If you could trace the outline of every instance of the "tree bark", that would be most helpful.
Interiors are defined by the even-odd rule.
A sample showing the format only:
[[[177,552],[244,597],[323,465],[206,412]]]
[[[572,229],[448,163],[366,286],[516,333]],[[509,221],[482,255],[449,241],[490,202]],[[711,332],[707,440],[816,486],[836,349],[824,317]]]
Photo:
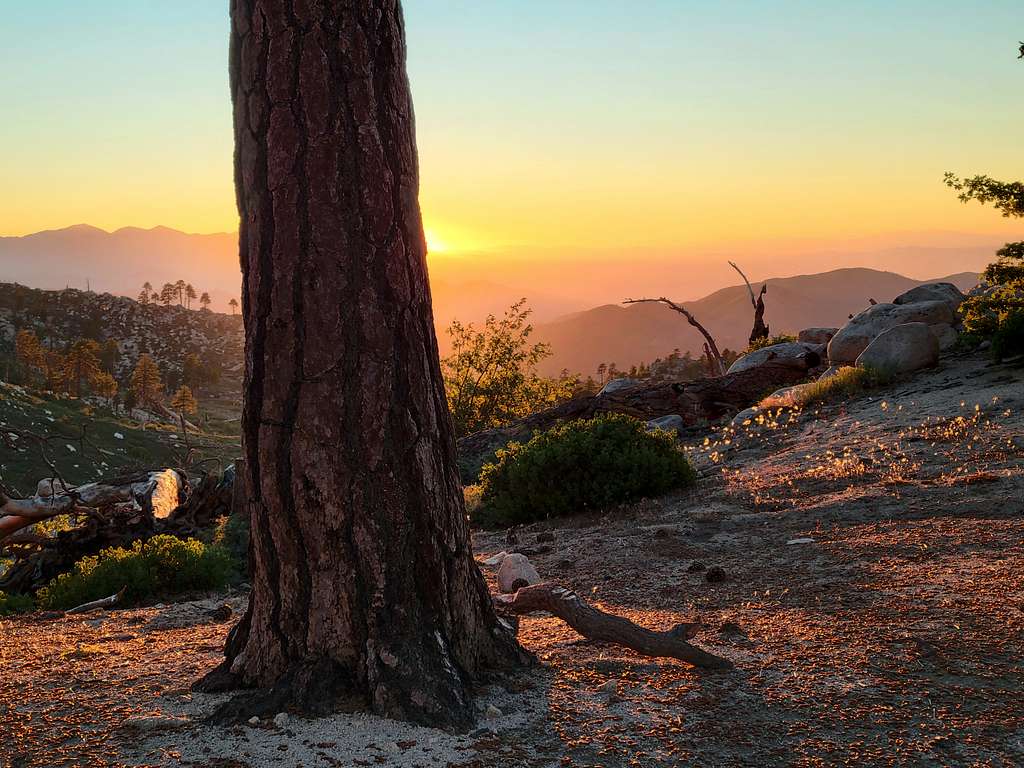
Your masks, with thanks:
[[[436,725],[469,726],[474,716],[468,688],[490,672],[512,668],[528,658],[495,614],[486,586],[473,560],[433,326],[418,189],[418,170],[401,9],[398,0],[332,0],[314,4],[282,0],[232,0],[231,83],[233,96],[246,352],[244,391],[242,480],[252,525],[253,590],[247,613],[229,637],[224,665],[200,684],[207,690],[237,685],[273,690],[274,699],[317,711],[358,698],[380,715]]]

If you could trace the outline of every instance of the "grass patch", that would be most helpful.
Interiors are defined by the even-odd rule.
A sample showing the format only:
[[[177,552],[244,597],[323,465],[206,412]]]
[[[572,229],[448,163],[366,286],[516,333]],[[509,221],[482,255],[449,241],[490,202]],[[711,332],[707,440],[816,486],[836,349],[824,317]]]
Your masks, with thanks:
[[[96,555],[80,559],[71,572],[58,576],[36,595],[41,606],[54,609],[64,609],[109,596],[125,589],[124,602],[135,605],[145,600],[189,592],[220,588],[228,584],[236,572],[236,563],[222,546],[205,544],[195,539],[184,540],[168,535],[158,535],[145,542],[135,542],[131,548],[109,548]]]
[[[659,495],[695,482],[695,473],[671,434],[664,432],[647,432],[644,423],[626,416],[616,414],[588,420],[570,421],[535,436],[526,444],[512,443],[498,452],[498,461],[483,468],[480,484],[480,500],[474,511],[474,521],[485,526],[508,526],[604,508],[615,504]]]
[[[805,407],[820,403],[849,398],[871,390],[886,386],[894,380],[894,375],[889,372],[854,366],[849,366],[841,369],[833,376],[803,385],[794,391],[791,399],[787,404],[799,407]],[[761,404],[769,407],[774,404],[764,400]]]
[[[143,467],[177,466],[184,450],[176,427],[169,425],[142,425],[113,413],[110,409],[89,404],[74,398],[34,391],[23,387],[0,383],[0,420],[14,428],[55,438],[48,443],[48,450],[57,469],[70,484],[75,485],[94,481],[106,475]],[[23,494],[34,493],[38,480],[53,475],[36,445],[24,445],[13,451],[4,451],[0,459],[0,479]],[[226,465],[240,454],[240,443],[236,437],[205,434],[189,436],[200,456],[220,458]]]

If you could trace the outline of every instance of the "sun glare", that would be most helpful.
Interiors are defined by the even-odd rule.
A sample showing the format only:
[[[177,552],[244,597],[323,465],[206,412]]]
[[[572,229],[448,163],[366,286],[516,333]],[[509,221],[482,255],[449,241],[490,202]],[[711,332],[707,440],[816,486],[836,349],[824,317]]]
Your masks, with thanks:
[[[428,253],[437,254],[446,252],[448,249],[444,241],[438,237],[436,233],[429,229],[425,229],[425,236]]]

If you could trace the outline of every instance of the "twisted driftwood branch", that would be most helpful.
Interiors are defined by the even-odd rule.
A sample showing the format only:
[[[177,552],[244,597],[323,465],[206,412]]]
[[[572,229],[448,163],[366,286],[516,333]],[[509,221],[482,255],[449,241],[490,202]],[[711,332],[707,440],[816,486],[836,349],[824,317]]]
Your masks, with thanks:
[[[625,618],[604,612],[586,603],[574,591],[548,583],[520,588],[514,595],[495,598],[515,613],[528,613],[543,610],[560,618],[581,635],[591,640],[616,644],[629,648],[645,656],[675,658],[700,668],[717,670],[733,668],[730,660],[709,653],[686,642],[696,633],[697,624],[682,623],[666,631],[649,630]]]

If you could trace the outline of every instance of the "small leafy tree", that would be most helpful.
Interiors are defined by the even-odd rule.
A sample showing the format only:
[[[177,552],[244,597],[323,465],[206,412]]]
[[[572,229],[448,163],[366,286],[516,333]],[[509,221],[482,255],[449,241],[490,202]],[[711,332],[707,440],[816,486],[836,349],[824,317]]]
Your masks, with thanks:
[[[504,425],[572,396],[577,379],[565,375],[557,379],[542,377],[537,372],[537,365],[552,354],[548,344],[529,341],[533,328],[527,321],[531,312],[523,299],[511,306],[500,320],[493,315],[488,316],[482,329],[454,320],[446,331],[452,341],[452,352],[441,361],[447,396],[457,436],[461,436],[484,429]]]
[[[130,389],[135,403],[142,406],[158,407],[163,397],[163,385],[159,369],[151,357],[147,354],[143,354],[139,358],[130,380]]]
[[[15,343],[15,353],[17,361],[23,366],[26,372],[26,377],[30,380],[35,374],[42,380],[47,380],[47,360],[46,351],[35,333],[27,329],[22,329],[16,334]]]
[[[101,371],[91,380],[90,385],[96,396],[106,399],[112,407],[118,391],[118,385],[116,379],[109,373]]]
[[[1010,242],[996,252],[997,260],[987,266],[982,276],[994,286],[981,295],[969,297],[962,307],[965,331],[975,336],[991,339],[993,356],[998,360],[1010,355],[1024,353],[1024,242]],[[1001,182],[984,175],[962,179],[949,172],[944,178],[947,185],[959,192],[959,199],[965,203],[972,201],[992,205],[1007,218],[1024,218],[1024,182]]]
[[[198,403],[192,391],[188,386],[182,385],[175,393],[171,401],[171,409],[181,416],[197,413],[198,408]]]
[[[72,344],[64,359],[64,380],[69,388],[69,393],[81,398],[83,381],[92,381],[103,372],[98,355],[100,351],[100,344],[90,339],[80,339]]]

